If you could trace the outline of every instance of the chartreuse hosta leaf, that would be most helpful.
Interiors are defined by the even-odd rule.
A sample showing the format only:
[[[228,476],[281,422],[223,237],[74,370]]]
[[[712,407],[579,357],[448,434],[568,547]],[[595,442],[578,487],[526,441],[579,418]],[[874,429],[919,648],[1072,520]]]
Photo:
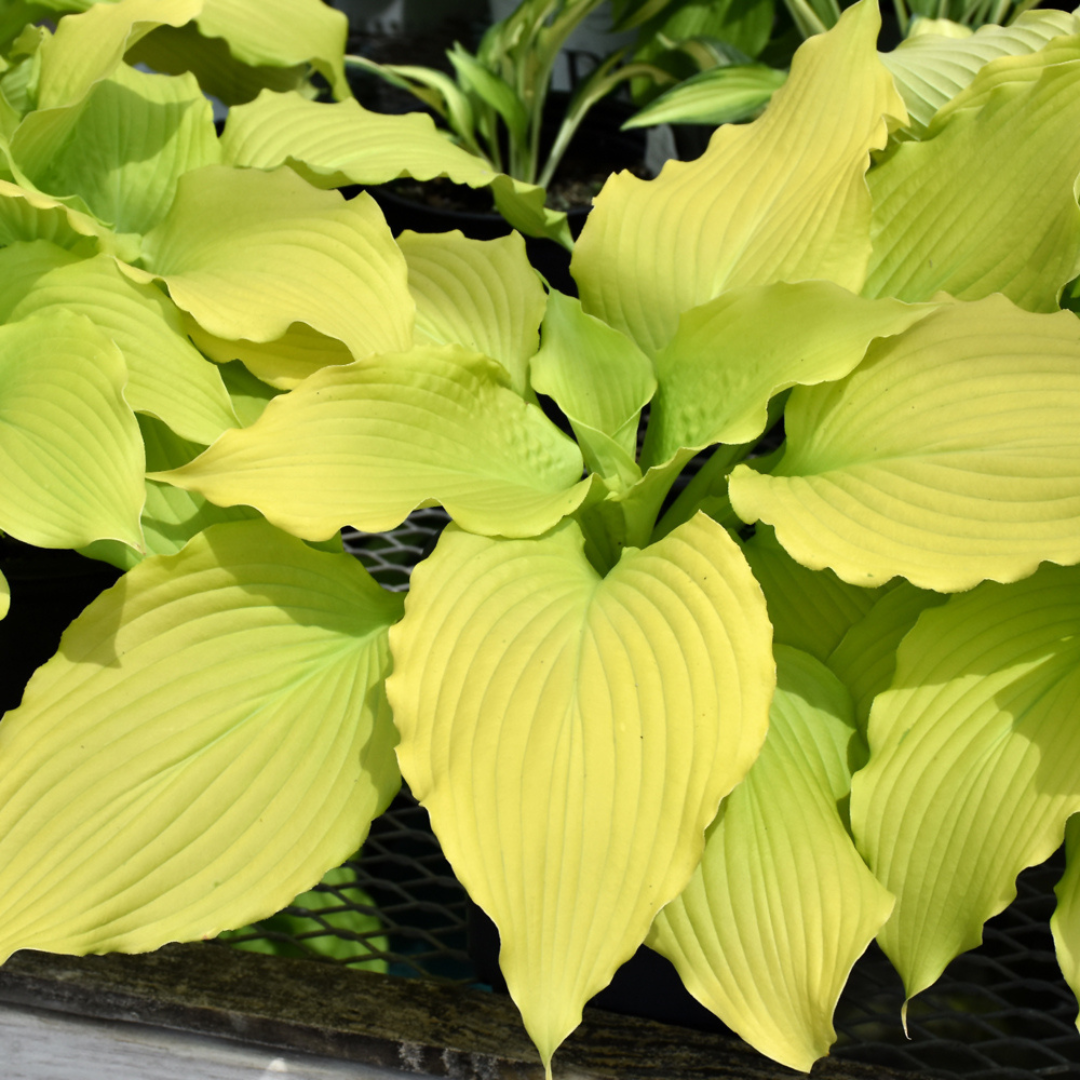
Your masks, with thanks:
[[[83,13],[66,16],[59,21],[55,34],[44,37],[40,46],[40,73],[35,92],[38,113],[79,103],[96,82],[109,76],[121,62],[125,51],[159,25],[181,26],[203,9],[203,0],[119,0],[110,3],[95,3]],[[42,115],[34,124],[47,119]]]
[[[180,312],[157,286],[133,283],[107,255],[78,261],[70,252],[44,241],[13,244],[0,250],[0,320],[15,321],[47,311],[69,311],[85,315],[113,340],[125,357],[129,378],[123,394],[130,408],[160,417],[181,436],[209,444],[226,429],[238,423],[217,368],[202,357],[187,340]]]
[[[406,353],[392,353],[316,372],[291,392],[274,399],[251,427],[229,431],[190,465],[153,477],[202,494],[218,505],[253,505],[275,524],[305,539],[323,540],[347,524],[370,532],[396,527],[415,507],[435,499],[464,527],[487,534],[527,537],[547,530],[582,503],[591,484],[581,480],[582,459],[577,447],[549,422],[538,407],[526,403],[507,386],[506,370],[490,359],[457,346],[419,346]]]
[[[862,588],[842,582],[831,570],[813,571],[795,562],[779,544],[772,529],[759,525],[754,536],[743,545],[743,553],[763,590],[776,642],[797,648],[824,662],[851,627],[860,622],[875,605],[884,590]]]
[[[128,373],[120,350],[99,328],[82,316],[56,311],[0,327],[0,475],[0,528],[20,540],[41,547],[76,547],[104,537],[119,540],[139,550],[144,546],[138,519],[143,500],[144,454],[136,419],[122,396]]]
[[[766,742],[744,781],[728,797],[707,833],[704,855],[685,891],[659,913],[646,942],[673,962],[688,990],[754,1047],[780,1063],[805,1072],[836,1040],[831,1016],[851,968],[889,916],[894,900],[860,859],[837,806],[850,791],[851,773],[865,758],[865,746],[853,720],[851,698],[836,677],[816,659],[797,649],[776,645],[777,684]]]
[[[553,290],[549,297],[543,324],[543,346],[529,364],[532,388],[553,398],[571,422],[589,469],[628,488],[642,477],[636,462],[640,410],[652,398],[657,385],[651,361],[626,335],[582,311],[579,301]]]
[[[875,586],[898,574],[938,592],[963,591],[986,579],[1013,581],[1031,574],[1042,560],[1068,564],[1080,561],[1080,326],[1070,311],[1044,316],[1020,310],[1001,295],[979,301],[945,306],[901,335],[872,343],[863,364],[843,381],[794,389],[786,407],[787,450],[781,462],[766,476],[741,465],[732,472],[729,491],[734,508],[744,521],[762,520],[774,526],[781,544],[799,562],[816,570],[829,566],[846,582]]]
[[[395,735],[381,685],[389,665],[386,630],[400,615],[401,599],[380,589],[352,557],[319,553],[261,521],[214,527],[194,539],[180,555],[146,560],[95,601],[65,633],[61,651],[30,680],[21,707],[5,716],[0,733],[0,957],[25,947],[67,953],[150,950],[170,941],[209,937],[273,913],[360,847],[372,818],[384,809],[400,783],[392,754]]]
[[[769,400],[788,387],[836,380],[850,373],[861,360],[872,339],[900,333],[935,309],[933,305],[909,305],[890,299],[870,302],[829,281],[810,281],[794,284],[782,283],[734,289],[681,315],[675,336],[655,358],[659,390],[654,400],[643,455],[643,464],[665,463],[682,447],[702,448],[718,442],[737,444],[752,441],[766,429]]]
[[[1080,33],[1080,20],[1074,14],[1053,10],[1024,11],[1010,26],[985,25],[969,36],[961,38],[930,33],[909,37],[892,51],[881,55],[882,61],[893,75],[908,110],[910,127],[921,135],[936,111],[971,82],[981,67],[1000,56],[1025,54],[1040,51],[1053,37]]]
[[[97,218],[112,225],[118,232],[145,233],[163,217],[174,197],[179,176],[192,169],[219,162],[221,156],[210,106],[192,75],[173,77],[143,73],[121,63],[110,76],[97,84],[90,93],[73,128],[57,115],[51,124],[24,124],[12,139],[12,153],[23,174],[41,190],[60,196],[79,195]]]
[[[144,278],[157,277],[164,281],[175,304],[191,314],[209,336],[267,344],[285,336],[293,324],[301,322],[320,334],[339,340],[355,357],[410,347],[415,304],[408,292],[406,263],[375,203],[365,194],[346,203],[338,193],[314,189],[287,167],[270,173],[213,165],[182,176],[176,199],[164,220],[144,238],[144,263],[152,273],[129,271]],[[284,352],[278,366],[278,376],[297,381],[311,372]],[[271,372],[255,371],[266,382]]]
[[[524,242],[518,233],[488,241],[472,240],[457,231],[441,234],[425,234],[405,230],[397,239],[408,266],[409,289],[416,303],[415,343],[458,344],[498,360],[510,374],[512,388],[524,396],[528,385],[528,362],[539,346],[539,329],[547,300],[539,278],[527,259]]]
[[[1066,872],[1055,888],[1058,901],[1056,909],[1050,921],[1059,965],[1066,980],[1075,995],[1080,999],[1080,853],[1080,816],[1074,815],[1067,822],[1065,833],[1066,853]],[[1080,1016],[1076,1020],[1080,1026]]]
[[[404,619],[391,633],[395,669],[387,687],[401,739],[398,754],[403,774],[425,808],[458,878],[500,928],[502,971],[545,1063],[580,1021],[582,1006],[638,947],[657,911],[684,888],[702,851],[703,832],[722,798],[746,773],[764,737],[775,675],[764,601],[737,547],[722,528],[701,514],[652,547],[628,551],[603,579],[584,556],[581,532],[573,521],[538,539],[503,542],[448,528],[432,557],[415,570]]]
[[[840,678],[852,695],[857,723],[865,731],[874,697],[890,687],[896,667],[896,650],[923,611],[947,602],[946,595],[916,588],[908,582],[900,581],[894,588],[870,591],[870,596],[876,601],[861,620],[853,623],[827,658],[827,664]]]
[[[171,555],[179,552],[193,536],[214,524],[259,518],[258,512],[247,506],[218,507],[200,495],[148,478],[145,482],[145,502],[140,519],[145,540],[145,555],[113,540],[103,540],[79,549],[80,553],[112,564],[127,571],[149,555]],[[148,416],[138,416],[146,457],[147,471],[160,471],[179,467],[194,459],[206,447],[182,439],[158,420]]]
[[[572,244],[565,214],[544,208],[545,190],[494,171],[483,160],[452,144],[425,113],[386,115],[367,111],[352,99],[333,104],[312,102],[295,93],[277,94],[265,90],[253,103],[232,109],[222,140],[224,159],[233,165],[265,169],[288,163],[318,187],[335,187],[353,183],[376,185],[407,175],[422,181],[442,176],[474,188],[489,186],[501,213],[516,228],[527,235],[548,236],[568,247]]]
[[[926,141],[902,143],[891,157],[867,176],[874,204],[874,248],[865,289],[866,296],[892,295],[911,301],[928,299],[941,289],[961,299],[976,299],[1000,291],[1027,310],[1054,311],[1063,286],[1079,271],[1080,215],[1074,188],[1080,169],[1080,38],[1066,38],[1038,54],[999,59],[985,66],[953,104],[971,103],[933,120]],[[951,196],[959,189],[966,193],[960,204]],[[1070,62],[1050,62],[1064,54]],[[1010,193],[1028,192],[1020,201]]]
[[[89,215],[66,205],[52,196],[27,190],[13,183],[0,179],[0,246],[21,241],[48,240],[60,246],[89,254],[97,250],[97,243],[109,233],[109,229]],[[134,249],[127,253],[132,259],[138,254]]]
[[[864,178],[871,149],[886,145],[886,117],[905,118],[904,107],[874,49],[880,22],[876,4],[863,0],[847,10],[833,29],[806,42],[794,57],[790,78],[761,118],[750,125],[720,127],[702,158],[690,163],[669,162],[656,180],[645,182],[624,172],[611,178],[601,192],[577,245],[572,266],[585,310],[629,334],[648,354],[654,354],[675,335],[680,314],[733,287],[824,277],[856,292],[862,287],[870,246],[870,201]]]
[[[1017,872],[1047,858],[1061,843],[1066,820],[1080,805],[1080,568],[1047,566],[1025,580],[1002,585],[990,581],[923,614],[901,643],[891,688],[875,699],[869,722],[870,761],[852,782],[851,820],[858,847],[881,882],[897,896],[897,908],[878,939],[901,975],[909,998],[933,983],[953,956],[980,943],[982,923],[1013,901]]]

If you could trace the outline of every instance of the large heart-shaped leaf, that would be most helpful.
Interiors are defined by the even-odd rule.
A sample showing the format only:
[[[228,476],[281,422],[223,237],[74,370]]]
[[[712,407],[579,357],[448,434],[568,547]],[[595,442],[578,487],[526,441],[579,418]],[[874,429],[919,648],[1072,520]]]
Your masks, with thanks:
[[[539,346],[539,327],[545,311],[546,297],[538,276],[529,263],[523,239],[517,234],[489,241],[471,240],[458,231],[441,234],[425,234],[405,230],[397,239],[408,266],[409,288],[417,306],[414,334],[417,343],[458,344],[498,360],[510,374],[512,388],[524,395],[528,384],[528,362]]]
[[[1044,861],[1061,843],[1067,818],[1080,805],[1080,569],[1045,566],[1027,580],[1004,585],[988,582],[923,614],[901,643],[891,688],[875,698],[869,721],[870,762],[853,780],[850,817],[858,846],[879,880],[897,896],[897,908],[878,939],[903,978],[909,998],[933,983],[954,955],[980,944],[982,922],[1004,909],[1016,897],[1015,877],[1023,868]]]
[[[144,240],[145,265],[168,286],[172,299],[214,337],[265,343],[282,337],[294,322],[302,322],[321,333],[340,340],[356,357],[410,347],[414,304],[408,292],[406,263],[375,203],[365,194],[346,203],[338,193],[315,190],[287,167],[267,174],[258,170],[211,166],[183,175],[169,215]]]
[[[136,421],[122,394],[128,376],[123,356],[115,344],[84,316],[55,311],[0,327],[0,469],[5,481],[0,487],[0,528],[25,542],[42,547],[77,547],[101,538],[117,539],[139,550],[144,545],[138,520],[143,501],[144,450]]]
[[[218,505],[255,505],[272,522],[304,539],[325,539],[347,524],[373,533],[395,527],[416,507],[436,499],[465,527],[490,535],[529,536],[546,531],[581,504],[591,485],[581,480],[581,453],[542,413],[508,388],[506,370],[490,359],[455,346],[420,346],[407,353],[386,354],[343,367],[327,367],[268,404],[260,419],[247,428],[230,430],[189,466],[152,476],[206,496]]]
[[[41,241],[11,245],[0,251],[0,320],[17,321],[36,313],[67,311],[85,315],[120,347],[130,376],[124,392],[130,408],[160,417],[180,435],[208,444],[237,422],[217,368],[200,356],[187,339],[181,314],[157,286],[134,283],[120,271],[112,258],[103,255],[80,261],[54,244]]]
[[[943,592],[966,590],[985,578],[1007,582],[1031,574],[1043,559],[1068,565],[1080,560],[1080,325],[1070,311],[1046,316],[1024,312],[999,295],[981,301],[944,307],[904,333],[872,345],[863,364],[841,382],[794,390],[786,408],[787,453],[767,476],[740,465],[731,475],[730,497],[740,517],[774,524],[780,542],[798,562],[815,569],[829,567],[851,584],[877,585],[898,574],[923,587]]]
[[[889,916],[894,901],[860,859],[837,807],[849,794],[852,770],[866,753],[853,719],[850,696],[832,673],[805,652],[776,645],[777,684],[766,742],[744,781],[726,799],[708,831],[703,859],[685,891],[659,913],[647,941],[675,964],[687,989],[749,1043],[776,1061],[806,1072],[836,1039],[831,1017],[851,968]]]
[[[382,591],[351,556],[324,555],[258,521],[208,529],[177,556],[146,560],[95,601],[65,633],[59,653],[30,679],[21,707],[5,716],[0,732],[0,957],[24,947],[74,953],[153,950],[168,941],[205,938],[273,913],[360,847],[371,819],[386,806],[399,784],[392,749],[395,737],[381,685],[389,664],[386,630],[400,615],[401,597]]]
[[[763,598],[736,546],[721,527],[700,515],[648,549],[631,551],[602,579],[583,555],[583,537],[573,521],[537,540],[505,542],[448,528],[432,557],[415,570],[403,621],[391,634],[395,668],[387,687],[401,737],[398,758],[411,789],[425,807],[457,877],[500,928],[502,971],[545,1063],[580,1020],[582,1006],[638,947],[657,911],[682,890],[701,855],[704,830],[722,797],[743,777],[763,741],[775,673]]]
[[[376,185],[407,175],[422,181],[442,176],[474,188],[490,186],[498,208],[509,223],[527,235],[548,236],[569,248],[572,244],[565,214],[545,209],[545,190],[494,171],[485,161],[452,144],[425,113],[386,115],[365,110],[353,99],[332,104],[312,102],[295,93],[277,94],[265,91],[252,103],[232,109],[222,141],[225,160],[239,166],[266,169],[288,163],[316,186],[335,187],[353,183]]]
[[[861,288],[870,251],[870,202],[864,179],[871,149],[885,146],[887,115],[903,120],[906,111],[874,49],[880,21],[876,3],[863,0],[847,10],[831,31],[808,40],[796,53],[788,81],[756,123],[720,127],[702,158],[690,163],[669,162],[655,181],[641,181],[626,171],[611,177],[599,195],[576,247],[572,266],[585,310],[629,334],[651,356],[664,346],[676,332],[679,315],[732,287],[825,277],[855,292]]]
[[[1080,271],[1080,214],[1074,190],[1080,168],[1080,38],[1065,38],[1039,53],[996,60],[982,68],[970,86],[933,121],[926,141],[902,143],[891,157],[867,176],[873,201],[874,248],[864,293],[871,296],[892,295],[909,301],[926,300],[942,289],[962,299],[976,299],[1000,291],[1028,310],[1055,311],[1063,285]]]

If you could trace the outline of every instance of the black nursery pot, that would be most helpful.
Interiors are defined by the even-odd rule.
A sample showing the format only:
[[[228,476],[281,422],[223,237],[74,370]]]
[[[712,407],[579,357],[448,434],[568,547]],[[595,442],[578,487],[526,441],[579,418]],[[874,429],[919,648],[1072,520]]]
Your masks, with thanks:
[[[64,630],[92,600],[121,576],[121,572],[110,565],[81,556],[72,551],[39,549],[4,537],[0,542],[0,569],[10,585],[11,603],[9,613],[0,623],[0,714],[18,706],[27,682],[34,670],[55,653]]]
[[[692,997],[683,985],[673,965],[661,955],[642,945],[634,956],[617,971],[611,983],[589,1002],[590,1006],[616,1013],[713,1033],[734,1034],[723,1022]],[[495,992],[506,993],[506,984],[498,964],[500,942],[497,928],[483,910],[468,900],[468,949],[478,980],[491,986]]]
[[[567,149],[555,179],[583,179],[606,175],[624,169],[642,167],[647,141],[642,131],[621,132],[620,125],[634,112],[631,106],[608,98],[598,103],[586,116]],[[411,183],[405,192],[398,186],[371,187],[367,190],[377,200],[395,237],[403,230],[437,233],[459,230],[467,237],[479,240],[491,240],[511,233],[511,227],[495,210],[463,209],[416,197],[416,188],[431,190],[430,186]],[[569,272],[570,253],[552,240],[526,237],[526,250],[531,263],[554,288],[576,297],[577,287]],[[552,142],[569,100],[565,93],[552,93],[549,97],[550,122],[545,123],[542,157]],[[484,188],[474,192],[440,180],[430,183],[465,202],[490,205],[490,195]],[[576,240],[586,221],[590,207],[572,207],[567,213],[570,230]]]

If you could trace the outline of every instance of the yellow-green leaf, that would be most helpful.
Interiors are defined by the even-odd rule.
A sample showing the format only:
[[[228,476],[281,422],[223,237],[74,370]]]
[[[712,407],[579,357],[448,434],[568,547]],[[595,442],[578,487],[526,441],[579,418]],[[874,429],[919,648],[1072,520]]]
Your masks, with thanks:
[[[988,582],[923,614],[901,643],[891,688],[876,698],[869,718],[870,761],[852,782],[851,820],[858,847],[879,880],[897,896],[896,910],[877,939],[901,975],[909,998],[933,983],[954,955],[980,944],[982,924],[1014,900],[1016,874],[1044,860],[1061,844],[1067,819],[1080,804],[1080,569],[1045,566],[1027,580],[1004,585]]]
[[[766,429],[769,400],[788,387],[838,380],[858,365],[872,339],[902,332],[934,309],[933,305],[907,305],[893,299],[870,302],[829,281],[812,281],[795,284],[779,283],[735,289],[681,315],[676,334],[655,359],[660,388],[653,403],[643,457],[648,464],[668,461],[681,446],[699,449],[718,442],[737,444],[752,441]]]
[[[5,618],[10,608],[10,586],[3,574],[0,571],[0,619]]]
[[[89,254],[97,250],[95,241],[106,236],[110,230],[89,215],[68,206],[54,197],[28,190],[13,183],[0,179],[0,244],[11,244],[20,241],[48,240],[66,249],[76,249]]]
[[[65,633],[60,652],[30,679],[21,707],[4,717],[0,736],[0,957],[23,947],[73,953],[151,950],[169,941],[201,939],[272,914],[359,848],[372,818],[386,806],[399,784],[392,749],[395,738],[381,683],[389,666],[386,630],[400,615],[400,597],[381,590],[352,557],[318,553],[260,521],[214,527],[176,556],[145,560],[93,603]]]
[[[641,181],[627,172],[613,175],[599,195],[576,247],[572,266],[585,310],[629,334],[651,356],[676,333],[679,315],[733,287],[818,278],[829,279],[857,293],[862,286],[870,247],[870,202],[864,179],[871,149],[886,145],[886,117],[905,118],[905,109],[874,49],[880,22],[876,3],[863,1],[847,9],[833,30],[809,39],[796,53],[789,78],[762,117],[752,124],[723,126],[714,135],[704,156],[691,163],[669,162],[655,181]]]
[[[487,163],[450,142],[426,113],[387,115],[367,111],[352,99],[332,104],[308,101],[296,93],[276,94],[266,91],[252,103],[232,109],[222,140],[225,161],[239,166],[266,169],[288,163],[316,186],[336,187],[352,183],[378,185],[406,175],[423,181],[444,175],[454,182],[473,187],[491,186],[499,210],[515,228],[528,235],[549,236],[568,247],[572,245],[565,214],[545,209],[545,189],[518,181],[495,171]]]
[[[217,368],[200,356],[187,339],[180,313],[159,287],[135,283],[121,272],[112,258],[104,255],[77,261],[67,251],[40,240],[30,244],[16,244],[0,250],[0,317],[14,322],[40,312],[67,311],[85,315],[121,348],[130,378],[123,392],[130,408],[159,417],[183,437],[208,444],[237,422]]]
[[[408,266],[409,288],[417,306],[414,336],[417,343],[458,344],[498,360],[510,374],[512,388],[524,395],[528,382],[528,362],[539,346],[539,327],[545,311],[546,297],[538,275],[529,264],[522,236],[515,234],[488,241],[472,240],[457,231],[441,234],[425,234],[405,230],[397,239]]]
[[[889,916],[894,901],[860,859],[837,807],[849,793],[853,764],[866,754],[852,716],[851,698],[833,674],[806,653],[781,645],[776,647],[777,684],[766,742],[744,781],[728,797],[706,835],[705,853],[686,890],[658,914],[647,942],[673,962],[688,989],[740,1036],[767,1056],[799,1071],[809,1071],[814,1061],[828,1052],[836,1037],[831,1018],[851,968]]]
[[[985,66],[953,104],[959,107],[931,125],[926,142],[903,142],[891,157],[867,176],[873,201],[874,248],[864,292],[869,296],[891,295],[910,301],[926,300],[942,290],[962,299],[978,299],[999,291],[1029,311],[1055,311],[1063,285],[1080,271],[1080,214],[1074,189],[1080,169],[1080,38],[1068,38],[1068,48],[1053,46],[1037,54],[999,59]],[[1064,51],[1071,62],[1052,63]]]
[[[135,417],[122,396],[128,372],[119,348],[84,316],[56,311],[0,326],[0,471],[5,479],[0,488],[0,528],[22,541],[41,547],[77,547],[101,538],[113,538],[140,550],[144,544],[138,520],[143,500],[144,450]]]
[[[1050,922],[1054,940],[1058,962],[1063,975],[1075,996],[1080,997],[1080,857],[1076,854],[1080,848],[1080,816],[1074,815],[1068,819],[1065,832],[1066,852],[1066,872],[1055,887],[1058,903]],[[1076,1021],[1080,1025],[1080,1015]]]
[[[941,592],[963,591],[983,580],[1013,581],[1031,574],[1042,560],[1069,565],[1080,560],[1080,324],[1070,311],[1045,316],[1024,312],[999,295],[982,301],[946,306],[901,335],[873,343],[862,365],[843,381],[793,391],[786,408],[787,453],[768,476],[740,466],[731,474],[730,497],[740,518],[774,524],[781,544],[799,562],[816,570],[828,566],[850,584],[878,585],[899,574],[919,586]]]
[[[684,887],[702,851],[703,832],[723,795],[741,780],[763,741],[775,673],[763,598],[737,548],[722,528],[700,515],[652,547],[627,552],[604,579],[584,557],[582,534],[572,521],[536,541],[484,539],[452,527],[444,533],[434,555],[415,570],[403,620],[392,633],[394,672],[387,686],[402,741],[397,751],[403,774],[423,805],[458,878],[498,925],[502,943],[500,964],[527,1028],[545,1063],[580,1020],[582,1006],[638,947],[657,911]]]
[[[247,428],[230,430],[189,466],[153,477],[202,494],[219,505],[252,504],[276,525],[306,539],[325,539],[347,524],[372,533],[395,527],[418,505],[439,501],[464,527],[487,534],[530,536],[546,531],[583,501],[590,485],[581,481],[582,459],[577,447],[546,419],[538,407],[526,403],[508,387],[505,369],[489,359],[456,346],[419,346],[409,352],[386,354],[347,366],[325,368],[268,404],[260,419]]]
[[[315,190],[289,168],[268,173],[213,165],[185,174],[179,182],[177,197],[164,221],[145,237],[144,264],[167,285],[172,299],[214,337],[264,343],[283,337],[295,321],[342,342],[356,357],[410,347],[414,305],[408,292],[406,263],[375,203],[365,194],[346,203],[338,193]]]

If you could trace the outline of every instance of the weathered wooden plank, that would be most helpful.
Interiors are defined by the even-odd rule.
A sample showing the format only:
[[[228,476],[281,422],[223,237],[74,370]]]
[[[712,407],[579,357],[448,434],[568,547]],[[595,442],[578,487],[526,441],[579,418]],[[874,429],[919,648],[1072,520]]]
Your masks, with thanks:
[[[129,1023],[89,1019],[78,1016],[8,1005],[0,1007],[0,1074],[7,1080],[204,1080],[275,1080],[286,1075],[294,1080],[401,1080],[401,1072],[244,1044],[227,1040]]]
[[[0,1001],[106,1020],[122,1020],[346,1061],[408,1074],[471,1080],[539,1080],[544,1075],[512,1003],[503,996],[417,979],[403,979],[306,961],[283,959],[207,945],[172,945],[149,955],[76,958],[29,952],[16,953],[0,970]],[[583,1024],[557,1054],[555,1076],[560,1080],[782,1080],[803,1075],[770,1062],[738,1040],[588,1009]],[[818,1080],[891,1080],[914,1075],[828,1059],[813,1070]]]

